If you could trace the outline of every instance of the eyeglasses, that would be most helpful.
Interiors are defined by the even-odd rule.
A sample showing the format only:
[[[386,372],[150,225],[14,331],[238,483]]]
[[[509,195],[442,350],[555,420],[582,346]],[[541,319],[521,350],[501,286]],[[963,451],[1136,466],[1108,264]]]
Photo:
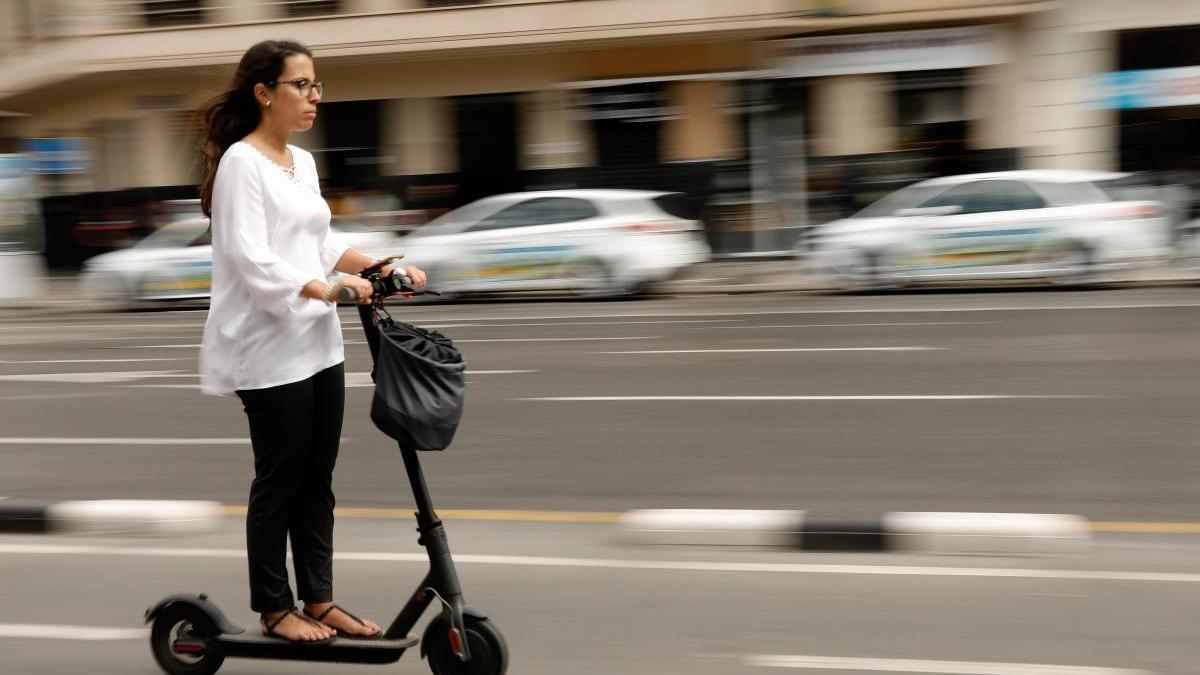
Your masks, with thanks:
[[[309,98],[314,90],[319,97],[323,96],[324,88],[324,83],[319,81],[311,81],[305,77],[284,81],[271,81],[266,84],[273,86],[281,84],[288,84],[294,86],[304,98]]]

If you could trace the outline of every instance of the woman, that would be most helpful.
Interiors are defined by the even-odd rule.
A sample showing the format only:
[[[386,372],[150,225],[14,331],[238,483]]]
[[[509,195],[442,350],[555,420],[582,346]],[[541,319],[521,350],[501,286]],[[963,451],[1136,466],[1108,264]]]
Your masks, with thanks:
[[[205,177],[201,187],[202,208],[212,221],[213,270],[211,303],[200,352],[201,385],[204,393],[239,396],[248,418],[256,473],[251,485],[246,526],[252,610],[260,613],[263,633],[293,641],[321,641],[335,637],[378,637],[381,632],[376,623],[356,617],[332,603],[333,470],[338,450],[344,407],[344,349],[335,301],[342,288],[352,288],[360,303],[370,301],[371,283],[355,275],[374,261],[341,243],[330,230],[330,210],[320,194],[314,160],[308,152],[287,143],[291,133],[311,129],[323,91],[309,50],[295,42],[267,41],[252,46],[241,59],[231,89],[213,101],[205,113]],[[296,610],[285,564],[289,536],[303,612]],[[418,288],[426,281],[422,270],[409,266],[405,271]],[[330,284],[325,280],[335,271],[349,274]]]

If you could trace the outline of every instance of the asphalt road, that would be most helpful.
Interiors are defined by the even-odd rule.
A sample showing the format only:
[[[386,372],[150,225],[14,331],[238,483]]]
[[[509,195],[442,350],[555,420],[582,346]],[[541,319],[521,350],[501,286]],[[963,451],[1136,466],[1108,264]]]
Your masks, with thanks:
[[[1196,514],[1199,362],[1200,298],[1191,288],[1071,293],[971,293],[820,298],[795,294],[716,296],[634,302],[511,303],[409,307],[402,314],[453,336],[470,361],[467,410],[455,444],[448,452],[425,455],[435,493],[443,507],[611,511],[640,507],[808,508],[848,517],[888,510],[1036,511],[1077,513],[1098,520],[1195,520]],[[241,503],[251,470],[244,417],[237,400],[202,396],[197,392],[196,353],[203,311],[28,318],[0,321],[0,428],[4,466],[0,495],[33,498],[200,498]],[[352,386],[337,484],[342,505],[388,506],[408,504],[395,446],[369,422],[370,386]],[[350,383],[364,385],[370,363],[355,314],[345,311]],[[727,400],[723,397],[796,397],[844,397],[809,400]],[[93,443],[26,442],[25,438],[94,439]]]
[[[1115,675],[1198,672],[1191,643],[1200,577],[1195,534],[1147,534],[1158,523],[1197,533],[1195,452],[1200,299],[1191,287],[1073,292],[951,292],[850,297],[783,293],[609,302],[508,302],[407,307],[402,315],[453,336],[471,363],[467,417],[451,450],[424,455],[434,500],[445,509],[470,600],[490,610],[510,639],[514,673],[980,672]],[[238,401],[198,395],[195,356],[203,311],[159,311],[132,314],[0,315],[0,496],[35,499],[197,498],[242,504],[252,468]],[[209,591],[240,623],[247,623],[239,518],[230,515],[216,534],[167,540],[0,535],[0,600],[9,612],[0,622],[0,673],[153,673],[137,618],[156,597],[175,591]],[[621,541],[604,515],[639,507],[801,508],[830,517],[872,516],[891,509],[1074,513],[1111,524],[1089,555],[1037,559],[690,549],[634,548]],[[385,619],[421,575],[411,525],[382,512],[339,520],[339,601]],[[335,488],[342,506],[405,510],[411,503],[395,447],[369,424],[369,386],[354,386]],[[332,667],[230,661],[222,673],[324,673]],[[348,371],[369,370],[365,345],[349,344]],[[346,311],[346,338],[361,341],[353,313]],[[428,672],[407,656],[399,672]],[[336,672],[379,672],[378,668],[337,667]]]

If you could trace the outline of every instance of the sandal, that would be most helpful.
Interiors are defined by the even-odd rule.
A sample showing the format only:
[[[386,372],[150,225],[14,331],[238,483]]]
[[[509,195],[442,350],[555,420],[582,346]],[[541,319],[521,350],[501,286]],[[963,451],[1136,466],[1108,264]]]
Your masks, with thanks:
[[[309,615],[305,610],[305,614],[310,620],[314,620],[322,625],[329,626],[322,621],[334,610],[340,611],[360,625],[365,627],[366,623],[360,618],[336,604],[333,604],[318,616]],[[333,627],[339,638],[348,639],[365,639],[370,640],[382,638],[383,633],[382,628],[372,634],[354,634],[348,633]]]
[[[266,614],[261,615],[260,620],[260,624],[265,635],[297,644],[327,644],[334,641],[337,637],[332,637],[314,640],[302,639],[292,639],[275,632],[275,628],[286,618],[290,615],[294,615],[307,622],[322,626],[324,625],[303,614],[294,607],[282,613],[275,619],[269,623],[266,620]]]

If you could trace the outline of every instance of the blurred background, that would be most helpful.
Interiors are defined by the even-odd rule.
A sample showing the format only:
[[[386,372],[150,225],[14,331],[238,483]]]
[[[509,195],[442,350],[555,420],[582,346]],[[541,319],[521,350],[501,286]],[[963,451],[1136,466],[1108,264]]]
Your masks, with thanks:
[[[378,229],[406,233],[450,209],[491,194],[555,188],[630,188],[681,192],[716,256],[791,252],[813,226],[848,215],[891,191],[927,177],[1022,168],[1129,170],[1154,187],[1176,226],[1194,217],[1198,47],[1193,2],[1160,0],[1136,5],[1113,1],[764,0],[748,3],[641,1],[522,2],[383,0],[195,1],[9,0],[1,6],[0,147],[4,148],[4,249],[36,251],[50,271],[72,271],[91,255],[133,243],[174,218],[173,200],[195,198],[199,173],[195,110],[224,87],[243,48],[261,39],[290,37],[312,46],[327,90],[316,127],[295,141],[315,154],[328,199],[336,212]]]
[[[445,295],[396,303],[398,316],[448,334],[468,358],[469,405],[452,449],[422,455],[472,603],[487,608],[510,642],[515,674],[749,675],[771,670],[1088,675],[1196,674],[1194,617],[1200,615],[1196,456],[1200,315],[1200,1],[1168,0],[0,0],[0,431],[0,527],[13,504],[120,499],[219,501],[217,526],[165,542],[119,529],[0,536],[0,590],[0,672],[57,674],[153,672],[140,613],[165,593],[210,591],[237,623],[255,627],[245,602],[244,507],[252,467],[243,412],[235,401],[200,395],[196,361],[211,273],[210,227],[199,211],[198,109],[224,89],[242,52],[261,39],[293,39],[311,46],[325,91],[314,128],[291,141],[313,153],[337,231],[369,255],[403,251]],[[371,362],[354,308],[342,307],[349,403],[337,479],[339,604],[386,621],[423,572],[396,446],[370,426]],[[698,541],[635,541],[617,524],[638,508],[808,511],[764,540],[715,527]],[[880,514],[1000,514],[979,533],[885,533]],[[325,666],[239,662],[223,673],[325,673]],[[1029,514],[1071,524],[1069,531],[1003,528]],[[401,672],[425,672],[413,653]]]

